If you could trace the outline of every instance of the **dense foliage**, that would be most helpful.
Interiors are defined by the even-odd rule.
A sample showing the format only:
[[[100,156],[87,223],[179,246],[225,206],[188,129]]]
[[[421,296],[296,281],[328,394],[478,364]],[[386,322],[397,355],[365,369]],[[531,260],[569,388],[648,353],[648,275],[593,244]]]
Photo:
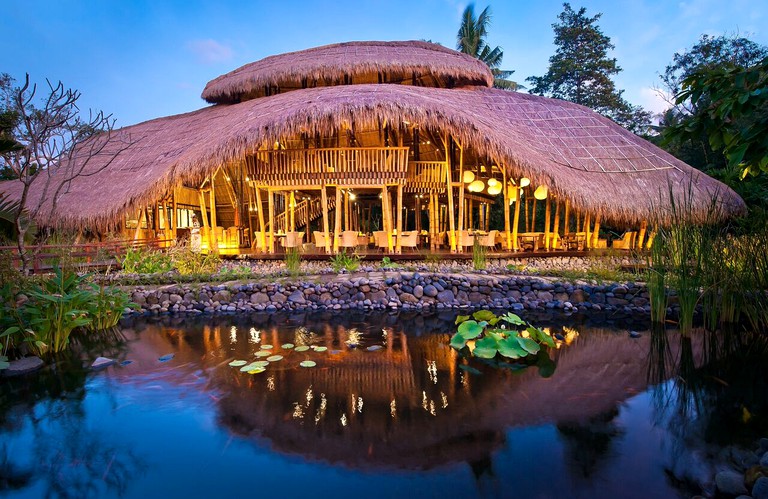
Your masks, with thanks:
[[[621,71],[616,59],[608,57],[608,51],[614,48],[609,37],[602,33],[597,23],[602,13],[589,18],[584,7],[575,12],[568,3],[564,3],[564,11],[558,15],[559,23],[552,24],[555,34],[556,53],[549,58],[549,66],[546,74],[542,76],[532,76],[526,79],[532,83],[531,93],[570,101],[590,108],[636,133],[645,133],[650,123],[650,114],[638,106],[633,106],[622,97],[623,90],[617,90],[611,78]]]

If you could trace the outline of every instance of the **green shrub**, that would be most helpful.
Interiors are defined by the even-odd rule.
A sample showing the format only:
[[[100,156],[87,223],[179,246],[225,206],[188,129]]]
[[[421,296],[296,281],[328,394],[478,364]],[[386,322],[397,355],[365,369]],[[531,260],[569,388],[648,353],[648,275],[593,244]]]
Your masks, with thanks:
[[[336,255],[330,258],[331,264],[335,272],[340,272],[341,270],[345,270],[349,272],[355,272],[360,266],[361,257],[356,254],[347,254],[344,250]]]
[[[173,269],[173,263],[171,257],[167,254],[146,248],[128,248],[121,261],[123,271],[127,273],[146,274],[165,273]]]
[[[125,308],[137,308],[137,305],[131,302],[128,294],[121,290],[108,286],[92,284],[90,287],[91,297],[87,304],[87,310],[90,323],[86,327],[92,331],[101,331],[114,327],[119,322]]]
[[[300,270],[301,262],[302,258],[298,247],[290,247],[286,248],[285,257],[285,264],[288,271],[290,275],[298,275]]]
[[[472,257],[473,265],[474,270],[483,270],[487,267],[486,247],[481,245],[478,238],[475,236],[474,240]]]
[[[386,256],[382,258],[381,267],[381,268],[386,269],[397,269],[402,267],[402,265],[392,261],[391,260],[390,258]]]
[[[204,254],[192,250],[188,245],[183,244],[175,247],[168,251],[171,265],[182,275],[191,275],[212,274],[216,272],[220,266],[221,260],[217,254],[211,253]]]

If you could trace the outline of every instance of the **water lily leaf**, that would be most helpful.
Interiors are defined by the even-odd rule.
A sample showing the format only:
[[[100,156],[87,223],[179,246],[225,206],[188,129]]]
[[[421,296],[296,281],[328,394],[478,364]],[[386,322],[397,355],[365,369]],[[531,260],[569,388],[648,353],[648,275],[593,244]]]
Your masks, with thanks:
[[[283,359],[283,356],[281,355],[273,355],[269,357],[268,356],[266,360],[270,362],[276,362]]]
[[[540,345],[530,338],[517,337],[516,339],[517,341],[523,349],[532,354],[536,354],[540,349]]]
[[[483,331],[484,327],[477,322],[473,320],[467,320],[459,325],[458,329],[458,333],[462,335],[466,339],[472,339],[478,337]]]
[[[294,344],[290,343],[286,343],[286,344],[281,345],[281,348],[286,349],[292,349],[294,348]]]
[[[501,317],[501,320],[503,320],[508,323],[515,325],[524,325],[527,323],[517,315],[510,312]]]
[[[497,340],[491,337],[486,337],[476,342],[475,347],[473,351],[473,355],[477,357],[486,359],[490,359],[494,357],[498,351],[498,344]]]
[[[228,366],[237,367],[243,366],[247,364],[247,361],[243,360],[234,360],[228,364],[230,365]]]
[[[266,360],[261,360],[263,361],[257,361],[252,363],[251,365],[257,368],[263,368],[269,365],[271,363],[270,362]]]
[[[330,353],[335,355],[341,353],[341,350],[335,349],[333,350],[331,350]]]
[[[161,362],[166,362],[174,358],[174,354],[168,354],[161,356],[158,360]]]
[[[301,362],[300,361],[300,366],[303,367],[307,368],[314,367],[316,366],[316,362],[310,360],[306,360]]]
[[[266,350],[271,350],[273,347],[273,345],[269,344],[263,344],[262,346],[261,344],[261,349]]]
[[[513,336],[505,339],[499,343],[499,352],[502,356],[513,359],[517,359],[525,357],[528,355],[528,352],[522,348],[518,342],[518,338]]]
[[[548,378],[552,376],[555,372],[556,366],[555,362],[544,352],[540,352],[536,364],[537,368],[538,366],[539,375],[544,378]]]
[[[501,320],[499,317],[495,317],[489,320],[488,319],[488,324],[494,326]]]
[[[257,369],[258,367],[253,364],[249,364],[240,368],[240,371],[243,372],[247,372],[251,370]]]
[[[470,318],[470,316],[468,315],[460,315],[458,316],[457,316],[455,321],[455,325],[458,325],[464,322]]]
[[[535,327],[531,326],[527,328],[527,330],[531,337],[537,341],[546,345],[553,348],[555,347],[555,342],[553,338],[548,334],[542,330]]]
[[[367,347],[367,350],[370,351],[375,351],[379,350],[383,348],[381,345],[374,345]]]
[[[309,350],[311,348],[308,346],[299,346],[295,348],[295,351],[300,352],[304,352]]]
[[[314,351],[317,352],[323,352],[327,351],[327,347],[321,346],[316,346],[318,347],[313,347]]]
[[[450,346],[458,350],[461,350],[465,345],[466,347],[467,339],[459,333],[457,333],[452,336],[450,343]]]
[[[263,350],[256,352],[255,355],[257,357],[266,357],[272,355],[272,352]]]
[[[489,310],[480,310],[473,313],[472,317],[477,321],[489,321],[496,318],[495,314]]]
[[[253,369],[247,371],[248,374],[258,374],[264,372],[265,372],[265,368],[261,367],[257,367]]]

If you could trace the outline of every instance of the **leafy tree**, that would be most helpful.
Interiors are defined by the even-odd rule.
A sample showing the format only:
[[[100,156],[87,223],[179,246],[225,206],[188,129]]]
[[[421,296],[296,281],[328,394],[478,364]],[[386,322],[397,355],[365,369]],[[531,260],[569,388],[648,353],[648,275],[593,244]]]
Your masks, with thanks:
[[[114,123],[112,117],[101,112],[82,118],[77,103],[80,96],[78,91],[65,88],[61,82],[54,85],[47,80],[47,92],[39,98],[37,86],[30,83],[29,74],[21,87],[16,87],[11,76],[1,75],[0,83],[0,171],[16,185],[4,191],[18,207],[13,214],[13,229],[24,272],[29,269],[30,256],[27,250],[26,237],[37,221],[50,219],[56,209],[59,197],[76,177],[95,174],[108,166],[114,158],[128,146],[127,141],[117,141],[111,133]],[[92,160],[99,155],[98,165],[94,165]]]
[[[497,45],[494,49],[486,41],[491,20],[490,6],[486,7],[476,18],[474,11],[474,4],[468,4],[462,15],[462,22],[457,35],[457,50],[470,55],[482,61],[488,65],[494,76],[494,87],[512,90],[523,88],[515,82],[507,79],[514,71],[500,69],[503,57],[503,49]]]
[[[645,132],[650,122],[650,114],[638,106],[633,106],[622,97],[623,90],[617,90],[611,78],[621,71],[615,58],[608,58],[608,51],[614,48],[609,37],[602,33],[597,23],[603,14],[587,17],[585,8],[574,11],[569,3],[563,3],[564,9],[558,16],[559,22],[552,25],[555,35],[556,52],[549,60],[548,72],[542,76],[531,76],[525,80],[532,83],[531,93],[570,101],[590,108],[612,119],[621,125],[636,133]]]

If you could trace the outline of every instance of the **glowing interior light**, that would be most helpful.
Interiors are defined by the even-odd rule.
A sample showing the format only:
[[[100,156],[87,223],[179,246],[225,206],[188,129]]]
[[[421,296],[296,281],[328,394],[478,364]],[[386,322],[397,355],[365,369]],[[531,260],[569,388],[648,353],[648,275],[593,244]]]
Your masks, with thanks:
[[[464,171],[463,176],[463,182],[467,184],[469,184],[473,182],[475,178],[474,172],[470,171]]]
[[[534,193],[534,197],[538,200],[545,200],[548,194],[548,190],[547,186],[543,185],[539,185],[536,189]]]
[[[481,192],[484,190],[485,186],[484,182],[481,180],[475,180],[466,188],[471,192]]]
[[[531,182],[529,178],[525,177],[524,177],[520,179],[520,187],[525,187],[529,186]]]

